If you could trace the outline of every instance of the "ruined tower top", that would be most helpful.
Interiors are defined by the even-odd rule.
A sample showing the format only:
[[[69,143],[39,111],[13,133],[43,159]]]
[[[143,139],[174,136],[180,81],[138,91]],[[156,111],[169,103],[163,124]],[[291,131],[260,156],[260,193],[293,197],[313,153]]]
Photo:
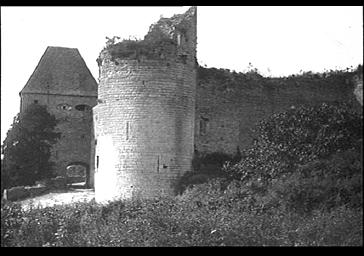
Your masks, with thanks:
[[[97,84],[85,63],[78,50],[74,48],[54,47],[49,46],[41,58],[36,68],[26,84],[19,94],[30,93],[73,95],[82,96],[97,96]]]
[[[111,39],[99,56],[98,63],[100,67],[103,60],[107,59],[118,62],[117,59],[124,60],[141,60],[145,59],[150,60],[161,60],[176,61],[185,63],[195,63],[197,38],[197,7],[191,7],[188,11],[182,14],[177,14],[170,18],[162,18],[157,22],[151,25],[147,34],[143,40],[126,40],[116,43]]]
[[[196,29],[197,23],[197,7],[190,7],[185,13],[181,14],[177,14],[170,18],[162,18],[156,23],[151,25],[148,33],[143,40],[150,41],[157,41],[163,39],[170,39],[176,42],[178,47],[184,50],[186,54],[195,54],[196,44],[196,37],[197,33]],[[181,51],[177,52],[181,54]]]

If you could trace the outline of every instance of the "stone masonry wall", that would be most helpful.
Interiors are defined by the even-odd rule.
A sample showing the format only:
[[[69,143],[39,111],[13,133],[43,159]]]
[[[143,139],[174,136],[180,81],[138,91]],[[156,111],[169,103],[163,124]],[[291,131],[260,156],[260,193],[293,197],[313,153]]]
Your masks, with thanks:
[[[252,141],[254,136],[251,131],[256,123],[274,113],[283,111],[293,106],[298,106],[304,104],[314,105],[324,102],[340,102],[345,101],[358,105],[355,99],[353,83],[345,77],[335,79],[316,78],[318,79],[292,78],[281,78],[271,79],[259,78],[254,82],[248,80],[237,84],[227,82],[224,86],[221,82],[210,75],[206,77],[198,79],[196,104],[195,137],[195,141],[196,149],[200,152],[222,152],[232,154],[236,152],[238,145],[240,149],[246,148]],[[232,72],[226,76],[234,77]],[[201,126],[207,127],[205,132]]]
[[[194,141],[196,78],[195,52],[196,40],[196,22],[192,19],[191,24],[187,22],[183,40],[167,30],[158,29],[158,24],[150,29],[150,33],[146,36],[146,40],[154,41],[164,40],[166,35],[172,40],[176,40],[174,50],[170,48],[165,52],[161,49],[160,55],[142,56],[137,56],[113,59],[107,49],[102,52],[99,59],[100,69],[100,82],[98,92],[98,104],[94,109],[95,149],[95,191],[96,201],[107,201],[111,200],[142,197],[147,198],[163,196],[169,196],[174,194],[174,184],[183,173],[191,170]]]
[[[193,148],[194,106],[194,72],[179,65],[168,66],[164,63],[157,62],[135,63],[128,61],[127,65],[119,67],[116,76],[115,67],[103,67],[105,77],[101,74],[101,81],[107,79],[107,83],[101,82],[99,98],[104,102],[94,108],[96,129],[95,133],[97,141],[96,152],[98,159],[98,168],[96,168],[95,181],[96,196],[100,198],[109,196],[104,192],[98,194],[98,190],[111,189],[115,183],[112,194],[124,197],[130,197],[137,193],[142,193],[144,197],[172,194],[171,180],[175,180],[186,171],[190,170]],[[113,73],[105,74],[109,68],[114,69]]]
[[[90,106],[91,108],[96,105],[96,97],[71,95],[56,95],[42,94],[22,93],[22,109],[26,108],[27,106],[35,101],[42,105],[46,105],[49,112],[54,115],[59,122],[56,127],[56,131],[62,133],[60,140],[53,146],[51,160],[55,162],[55,170],[58,175],[65,176],[66,174],[66,168],[70,163],[77,162],[81,162],[88,166],[91,155],[90,141],[91,139],[92,115],[91,109],[83,111],[76,110],[74,106],[84,104]],[[66,105],[66,110],[61,107]]]

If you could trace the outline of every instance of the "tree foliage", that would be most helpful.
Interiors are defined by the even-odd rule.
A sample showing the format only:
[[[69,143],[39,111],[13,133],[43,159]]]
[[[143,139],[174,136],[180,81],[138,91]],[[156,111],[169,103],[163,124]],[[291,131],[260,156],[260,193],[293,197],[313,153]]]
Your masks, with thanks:
[[[4,178],[4,188],[22,185],[32,185],[35,181],[52,176],[52,168],[53,164],[50,160],[52,146],[60,136],[60,133],[55,132],[54,129],[57,123],[56,118],[47,111],[46,107],[36,104],[31,104],[24,112],[17,114],[9,131],[6,138],[3,143],[1,149],[4,156],[2,174],[2,178]]]
[[[243,152],[244,158],[236,165],[228,168],[230,174],[235,178],[242,180],[253,175],[258,176],[263,180],[278,178],[287,173],[291,173],[300,166],[316,160],[327,158],[335,153],[355,149],[360,151],[360,147],[362,142],[362,115],[356,112],[348,105],[344,103],[335,103],[328,104],[324,103],[316,106],[303,106],[299,108],[292,108],[287,111],[271,116],[269,119],[261,121],[255,128],[256,139],[253,146]]]
[[[354,111],[346,104],[323,104],[316,106],[305,106],[274,115],[270,118],[259,123],[256,129],[257,136],[254,145],[243,152],[243,159],[237,164],[224,167],[225,172],[233,179],[241,183],[242,191],[244,200],[250,200],[249,206],[260,207],[275,205],[287,208],[291,211],[307,214],[315,210],[327,210],[343,206],[358,208],[362,207],[362,115]]]

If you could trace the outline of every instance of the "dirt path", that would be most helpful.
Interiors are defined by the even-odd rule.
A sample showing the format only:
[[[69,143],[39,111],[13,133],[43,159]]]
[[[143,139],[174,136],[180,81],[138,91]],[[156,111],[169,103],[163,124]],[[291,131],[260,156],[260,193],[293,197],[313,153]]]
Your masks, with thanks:
[[[27,210],[30,206],[40,208],[57,205],[68,204],[79,202],[88,202],[95,198],[94,191],[91,189],[70,189],[66,191],[54,191],[50,193],[40,196],[19,201],[23,209]]]

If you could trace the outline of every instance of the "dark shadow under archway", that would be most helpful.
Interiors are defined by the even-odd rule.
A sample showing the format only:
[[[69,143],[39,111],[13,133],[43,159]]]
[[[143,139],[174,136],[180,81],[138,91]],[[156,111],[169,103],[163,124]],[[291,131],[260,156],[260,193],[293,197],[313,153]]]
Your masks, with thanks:
[[[90,169],[89,164],[83,162],[77,161],[73,162],[71,162],[67,164],[66,168],[67,178],[69,184],[78,184],[77,187],[82,188],[89,188],[90,186],[89,182],[90,180]]]

